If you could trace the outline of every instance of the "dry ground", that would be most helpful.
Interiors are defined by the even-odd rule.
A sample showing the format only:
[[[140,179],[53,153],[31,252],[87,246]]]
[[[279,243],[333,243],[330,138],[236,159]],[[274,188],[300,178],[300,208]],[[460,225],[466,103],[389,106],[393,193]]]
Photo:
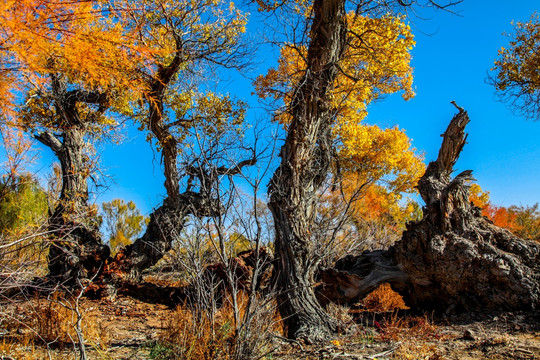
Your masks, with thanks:
[[[458,359],[540,359],[540,313],[506,313],[495,315],[472,314],[436,319],[429,316],[409,316],[362,314],[344,330],[343,334],[325,343],[310,344],[291,342],[275,333],[273,351],[265,357],[271,359]],[[143,303],[128,297],[119,296],[113,300],[94,300],[83,299],[81,306],[83,317],[82,326],[85,336],[89,359],[161,359],[160,338],[167,332],[176,311],[161,305]],[[75,335],[71,328],[74,312],[65,306],[72,306],[57,299],[51,302],[39,298],[13,303],[3,307],[0,323],[0,359],[78,359],[73,343]]]

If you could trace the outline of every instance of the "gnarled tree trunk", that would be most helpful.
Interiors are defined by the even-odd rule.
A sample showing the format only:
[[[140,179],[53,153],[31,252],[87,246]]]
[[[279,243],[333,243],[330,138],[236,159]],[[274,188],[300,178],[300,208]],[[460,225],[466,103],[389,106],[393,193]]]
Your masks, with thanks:
[[[316,194],[328,174],[331,161],[332,140],[330,127],[333,117],[329,96],[338,70],[338,63],[342,58],[346,41],[346,25],[344,0],[316,0],[313,5],[314,17],[311,29],[311,38],[306,59],[307,68],[304,76],[299,82],[289,109],[292,120],[289,126],[286,140],[281,150],[281,164],[274,174],[269,187],[270,197],[269,206],[273,214],[276,232],[275,248],[276,256],[276,279],[279,293],[278,300],[280,313],[287,327],[288,336],[313,340],[324,338],[337,329],[337,323],[322,309],[315,296],[313,287],[314,275],[320,261],[316,254],[315,247],[310,234],[316,212]]]
[[[467,169],[451,180],[451,173],[466,140],[465,127],[469,121],[468,113],[458,107],[459,113],[455,115],[443,136],[443,141],[437,160],[430,163],[417,187],[426,204],[422,220],[408,224],[401,240],[388,250],[379,254],[367,253],[355,258],[350,257],[337,264],[337,268],[323,271],[322,276],[326,284],[320,290],[321,297],[340,302],[353,302],[357,301],[382,282],[391,282],[403,296],[409,306],[422,309],[434,309],[442,311],[456,311],[502,309],[536,309],[540,304],[540,243],[517,238],[507,230],[497,227],[481,214],[481,210],[469,202],[468,195],[472,172]]]
[[[80,90],[67,91],[67,85],[64,81],[53,75],[52,80],[52,96],[56,110],[55,127],[59,128],[58,135],[48,130],[34,136],[36,139],[51,149],[60,162],[62,174],[62,187],[61,194],[54,209],[49,216],[49,229],[53,237],[48,256],[49,279],[59,283],[69,284],[82,277],[92,277],[100,270],[110,253],[109,248],[101,243],[99,232],[95,224],[90,220],[91,209],[88,204],[88,184],[87,180],[90,175],[90,164],[85,153],[85,136],[89,133],[88,126],[104,112],[108,105],[107,96],[103,93]],[[80,113],[77,107],[77,103],[95,104],[100,107],[94,112],[84,115]]]
[[[139,279],[142,271],[156,264],[171,248],[173,240],[179,236],[181,231],[185,225],[188,215],[203,216],[210,216],[214,210],[219,209],[219,204],[212,200],[198,193],[190,191],[187,191],[175,197],[167,197],[161,206],[154,210],[150,217],[150,221],[143,236],[117,254],[113,262],[109,264],[109,271],[117,270],[128,274],[133,279]]]
[[[88,219],[91,211],[88,205],[87,163],[84,159],[84,132],[75,125],[63,133],[63,142],[47,131],[36,136],[38,140],[52,149],[60,162],[62,173],[62,188],[61,195],[53,211],[49,217],[49,229],[54,237],[49,249],[48,260],[49,278],[60,283],[69,283],[80,277],[91,277],[97,273],[110,253],[107,246],[102,244],[98,230]]]
[[[154,210],[150,217],[150,221],[143,236],[117,254],[114,260],[109,266],[109,270],[118,270],[129,275],[132,279],[139,279],[142,271],[156,264],[171,248],[173,240],[180,234],[185,225],[188,215],[207,216],[219,209],[219,205],[206,194],[194,192],[188,189],[181,194],[179,184],[180,178],[177,164],[178,150],[178,142],[168,125],[164,123],[164,101],[167,88],[179,71],[184,55],[178,38],[177,40],[177,50],[174,57],[168,65],[159,65],[157,72],[148,84],[150,90],[146,96],[149,109],[148,116],[148,127],[159,144],[164,168],[166,196],[161,206]]]
[[[218,215],[222,209],[222,205],[212,192],[213,187],[218,183],[220,175],[237,175],[244,166],[254,165],[256,158],[240,161],[230,168],[209,165],[210,171],[203,167],[190,166],[183,171],[190,177],[186,188],[182,193],[180,187],[180,177],[178,167],[178,141],[171,128],[183,122],[179,120],[168,124],[164,120],[164,105],[167,88],[178,74],[182,64],[190,54],[185,54],[180,39],[176,38],[177,42],[175,55],[168,65],[158,65],[158,71],[149,81],[148,86],[150,90],[146,95],[146,101],[148,105],[148,127],[161,148],[161,153],[165,179],[164,184],[167,194],[161,206],[154,210],[150,217],[150,221],[143,236],[117,254],[114,260],[109,265],[109,271],[118,270],[134,279],[139,280],[142,271],[156,264],[171,248],[173,240],[179,236],[190,214],[200,218]],[[192,191],[191,181],[195,178],[199,178],[200,182],[198,191]]]

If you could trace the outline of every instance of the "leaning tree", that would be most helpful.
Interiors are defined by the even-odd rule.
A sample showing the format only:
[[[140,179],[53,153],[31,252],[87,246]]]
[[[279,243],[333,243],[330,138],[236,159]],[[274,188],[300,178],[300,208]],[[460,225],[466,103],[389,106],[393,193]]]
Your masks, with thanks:
[[[280,154],[282,160],[269,185],[270,199],[269,206],[273,214],[276,232],[276,281],[280,292],[279,305],[289,336],[316,339],[324,337],[338,328],[336,322],[328,316],[317,301],[313,288],[314,277],[321,260],[321,249],[315,240],[318,231],[315,227],[318,195],[331,170],[339,170],[340,166],[335,161],[341,154],[348,158],[347,167],[355,161],[354,147],[361,136],[357,131],[360,121],[365,117],[367,104],[385,94],[404,90],[406,99],[412,95],[409,51],[413,44],[412,37],[399,17],[390,15],[397,9],[412,5],[412,3],[367,1],[354,4],[338,1],[315,1],[299,14],[309,14],[305,32],[286,46],[305,65],[289,78],[289,87],[284,91],[267,92],[266,85],[282,75],[279,70],[270,72],[258,85],[262,93],[277,94],[283,99],[286,111],[278,115],[278,119],[286,124],[287,136]],[[428,0],[427,4],[441,8],[434,2]],[[291,62],[285,56],[281,64]],[[335,139],[340,145],[336,152]],[[298,27],[292,33],[299,34]],[[281,52],[287,56],[290,51]]]
[[[239,126],[243,121],[245,104],[227,95],[221,95],[210,90],[211,82],[207,76],[220,68],[239,69],[246,65],[246,49],[240,37],[245,30],[246,15],[235,8],[233,3],[209,0],[185,1],[158,0],[144,1],[131,1],[117,0],[116,7],[123,10],[120,21],[124,26],[137,32],[141,42],[148,45],[153,53],[149,60],[141,66],[139,74],[144,90],[142,111],[137,117],[142,129],[148,131],[148,139],[155,143],[161,157],[165,179],[166,196],[161,205],[152,212],[147,228],[143,236],[117,254],[110,268],[129,274],[133,278],[139,278],[141,271],[157,263],[171,247],[173,241],[181,232],[189,215],[200,217],[215,215],[221,206],[212,190],[219,176],[231,175],[239,172],[242,167],[255,163],[253,157],[227,165],[209,158],[204,158],[204,166],[194,158],[184,168],[179,168],[179,156],[187,149],[197,149],[197,137],[218,137],[232,126]],[[194,129],[202,130],[195,137],[191,136]]]

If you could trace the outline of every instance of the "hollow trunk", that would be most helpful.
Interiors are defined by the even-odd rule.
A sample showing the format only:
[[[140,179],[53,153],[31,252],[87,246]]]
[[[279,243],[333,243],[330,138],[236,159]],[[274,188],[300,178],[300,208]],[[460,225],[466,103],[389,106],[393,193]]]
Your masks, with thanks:
[[[316,340],[324,338],[337,329],[337,324],[321,307],[316,299],[313,287],[314,275],[320,260],[315,251],[316,245],[312,241],[310,234],[316,210],[316,194],[329,172],[331,161],[332,140],[330,127],[333,117],[329,96],[338,70],[337,64],[342,58],[346,40],[346,20],[343,0],[316,0],[313,5],[314,17],[311,29],[311,41],[309,45],[307,57],[307,69],[297,88],[290,106],[291,121],[286,139],[280,153],[281,164],[274,174],[269,187],[270,197],[269,206],[273,214],[276,232],[275,248],[276,256],[276,278],[279,294],[278,299],[280,313],[286,325],[289,337]]]
[[[432,309],[449,312],[454,311],[520,309],[531,310],[540,306],[540,243],[517,238],[507,230],[497,227],[488,219],[481,215],[481,210],[469,202],[468,195],[472,173],[467,169],[451,180],[451,173],[466,140],[465,127],[469,120],[467,113],[459,107],[459,113],[455,115],[443,136],[443,141],[437,160],[430,163],[418,184],[419,191],[426,204],[422,220],[408,224],[401,240],[388,250],[377,256],[372,253],[366,253],[354,258],[350,257],[337,264],[337,268],[325,270],[322,274],[325,284],[320,290],[321,297],[340,302],[354,303],[364,296],[376,286],[384,282],[392,282],[404,297],[409,306],[421,309]]]

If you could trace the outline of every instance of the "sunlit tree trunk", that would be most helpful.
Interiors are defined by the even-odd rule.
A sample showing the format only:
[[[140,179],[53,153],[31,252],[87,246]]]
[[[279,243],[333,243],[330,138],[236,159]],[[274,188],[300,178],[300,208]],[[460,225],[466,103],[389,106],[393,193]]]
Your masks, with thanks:
[[[308,50],[306,74],[299,82],[289,110],[292,118],[285,143],[280,151],[281,164],[274,174],[269,187],[270,197],[269,206],[273,214],[276,232],[275,250],[277,259],[276,264],[279,309],[287,328],[288,336],[313,340],[324,338],[337,329],[337,323],[321,307],[317,301],[313,290],[314,274],[321,259],[317,258],[311,235],[316,209],[316,194],[329,172],[331,163],[332,147],[331,125],[333,118],[329,95],[338,71],[338,63],[343,56],[346,39],[346,25],[344,0],[316,0],[313,5],[314,17],[311,29],[311,39]]]
[[[107,105],[107,96],[101,93],[78,90],[66,91],[66,85],[54,75],[51,89],[57,115],[61,123],[56,126],[62,130],[57,133],[46,131],[35,135],[36,139],[51,149],[61,164],[62,186],[60,197],[49,217],[49,226],[53,239],[49,251],[48,258],[49,278],[58,282],[69,283],[80,277],[91,277],[102,268],[104,262],[110,252],[108,246],[102,245],[96,222],[92,219],[95,215],[88,204],[88,179],[90,175],[92,166],[85,152],[85,137],[88,133],[89,122],[93,119],[92,115],[82,116],[77,109],[77,102],[96,104],[100,106],[97,112],[103,112]]]

